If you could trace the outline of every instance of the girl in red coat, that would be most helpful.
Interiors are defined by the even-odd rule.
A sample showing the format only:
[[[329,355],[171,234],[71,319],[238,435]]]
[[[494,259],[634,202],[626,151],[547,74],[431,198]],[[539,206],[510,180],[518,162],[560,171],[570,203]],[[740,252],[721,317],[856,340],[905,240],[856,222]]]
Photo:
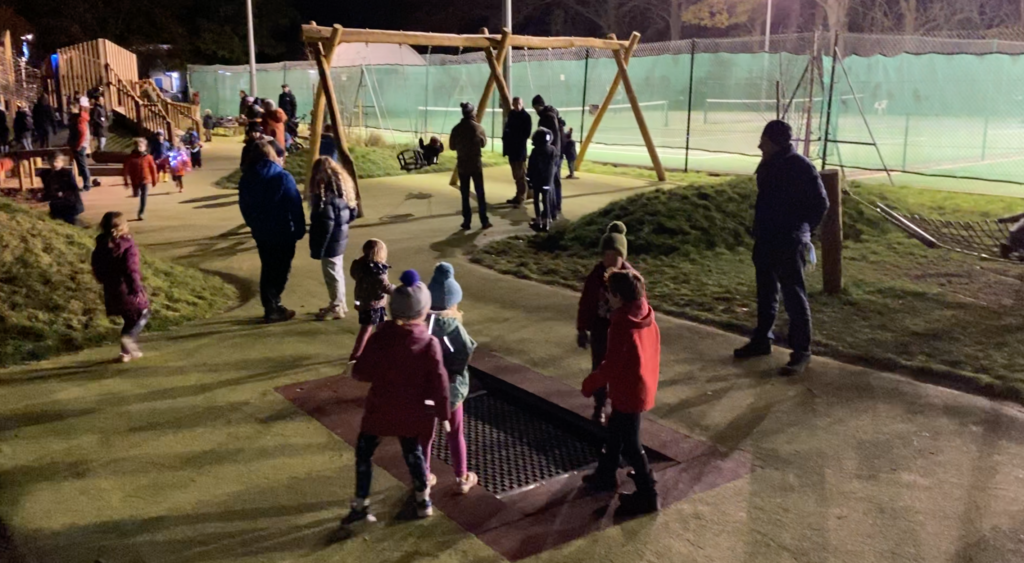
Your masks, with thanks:
[[[394,320],[383,323],[370,337],[352,370],[354,379],[371,383],[356,447],[356,492],[349,515],[342,521],[343,525],[375,520],[369,510],[368,500],[372,478],[372,457],[382,437],[398,436],[413,483],[418,515],[422,518],[432,514],[427,471],[421,444],[434,432],[435,419],[442,420],[446,430],[450,429],[449,382],[439,342],[431,335],[425,322],[431,303],[431,294],[414,270],[407,270],[400,278],[402,285],[394,289],[391,300],[391,315]]]
[[[101,221],[101,233],[96,238],[96,244],[91,260],[94,276],[103,286],[106,315],[122,317],[124,324],[121,334],[121,348],[120,361],[127,362],[142,356],[136,340],[150,318],[149,303],[141,278],[138,249],[128,231],[128,224],[121,212],[106,212]]]
[[[634,470],[632,477],[636,484],[636,493],[619,495],[620,505],[617,516],[625,516],[653,512],[659,509],[654,477],[640,439],[641,414],[654,406],[659,377],[660,355],[660,332],[655,320],[655,314],[646,300],[645,282],[637,272],[630,270],[619,270],[610,272],[607,282],[610,303],[614,310],[611,314],[607,353],[601,365],[586,378],[582,386],[584,396],[590,397],[599,389],[607,388],[612,405],[612,413],[608,421],[608,439],[595,472],[583,478],[585,485],[597,490],[616,490],[618,485],[616,473],[622,456]]]

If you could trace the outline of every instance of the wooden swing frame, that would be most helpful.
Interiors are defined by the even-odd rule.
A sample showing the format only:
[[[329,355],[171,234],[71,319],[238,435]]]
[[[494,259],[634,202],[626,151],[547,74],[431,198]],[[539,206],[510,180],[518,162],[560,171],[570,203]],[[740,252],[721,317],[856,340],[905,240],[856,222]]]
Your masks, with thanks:
[[[582,163],[597,130],[620,85],[624,88],[659,181],[665,181],[666,175],[641,109],[628,74],[629,60],[640,39],[640,33],[634,32],[628,41],[619,41],[613,33],[605,39],[572,37],[541,37],[514,35],[505,28],[500,35],[491,35],[485,28],[477,35],[464,35],[360,29],[344,29],[339,25],[324,27],[312,23],[302,26],[302,39],[312,51],[318,70],[320,81],[316,91],[310,127],[310,147],[313,156],[319,154],[324,118],[325,105],[334,130],[334,135],[342,167],[348,172],[358,191],[356,171],[346,142],[342,120],[330,74],[330,64],[335,48],[342,43],[375,43],[438,47],[483,48],[490,70],[490,74],[477,107],[477,123],[482,120],[495,87],[497,87],[502,108],[507,113],[511,107],[511,97],[502,72],[502,66],[510,48],[544,49],[586,47],[612,51],[618,67],[618,71],[599,110],[596,114],[577,157],[577,166]],[[453,173],[451,185],[458,185],[457,173]],[[313,157],[310,162],[307,178],[311,177]]]

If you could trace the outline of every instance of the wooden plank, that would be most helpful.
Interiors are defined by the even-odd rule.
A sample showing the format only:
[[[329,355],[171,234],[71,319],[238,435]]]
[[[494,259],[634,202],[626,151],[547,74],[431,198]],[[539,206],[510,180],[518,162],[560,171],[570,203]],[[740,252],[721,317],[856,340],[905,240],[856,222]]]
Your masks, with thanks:
[[[500,36],[486,34],[466,35],[364,29],[347,29],[341,40],[344,43],[377,43],[443,47],[486,48],[500,41]],[[607,39],[572,37],[540,37],[512,35],[510,47],[538,49],[586,47],[613,50],[621,50],[627,47],[626,42]],[[308,43],[320,42],[330,44],[331,28],[312,25],[302,25],[303,40]]]
[[[327,57],[322,43],[318,43],[316,47],[317,55],[317,66],[329,115],[334,129],[335,141],[338,149],[339,163],[348,176],[347,180],[352,182],[355,189],[357,208],[357,217],[363,217],[364,213],[359,189],[357,172],[346,142],[343,122],[337,102],[333,85],[330,75],[330,61]],[[331,43],[336,45],[342,34],[342,26],[336,26],[333,33],[335,38]]]
[[[319,154],[320,147],[322,140],[322,131],[324,120],[325,99],[324,98],[323,81],[319,80],[317,85],[311,117],[310,130],[310,157],[306,173],[307,187],[312,179],[312,170],[314,162]],[[333,38],[328,44],[325,55],[328,61],[333,60],[333,55],[337,44],[343,31],[342,25],[335,25]],[[310,23],[315,26],[315,21]]]
[[[608,108],[614,99],[621,82],[621,74],[617,73],[599,110],[595,116],[586,135],[577,157],[577,169],[582,165],[587,151],[599,127]],[[623,54],[624,62],[628,64],[628,62],[639,40],[639,36],[634,33]],[[614,37],[613,33],[610,37]]]
[[[511,97],[504,77],[502,73],[502,66],[498,64],[495,52],[492,47],[487,47],[484,51],[493,77],[497,87],[504,112],[507,115],[511,110]],[[507,29],[503,29],[501,37],[502,37],[500,44],[509,42],[507,37],[512,33]]]
[[[621,51],[614,51],[614,55],[619,71],[620,78],[640,130],[659,181],[665,181],[667,177],[645,119],[629,77],[627,64]],[[634,32],[630,42],[639,41],[639,33]]]

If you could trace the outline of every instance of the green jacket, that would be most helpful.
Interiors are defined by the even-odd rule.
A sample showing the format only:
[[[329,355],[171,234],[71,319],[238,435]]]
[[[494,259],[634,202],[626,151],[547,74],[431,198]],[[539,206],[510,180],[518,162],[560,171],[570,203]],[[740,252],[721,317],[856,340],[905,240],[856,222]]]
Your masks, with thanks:
[[[432,333],[440,342],[443,355],[443,362],[449,376],[450,386],[450,400],[452,409],[461,404],[469,393],[469,363],[477,344],[469,335],[459,320],[453,317],[441,316],[437,313],[432,313],[427,321]]]

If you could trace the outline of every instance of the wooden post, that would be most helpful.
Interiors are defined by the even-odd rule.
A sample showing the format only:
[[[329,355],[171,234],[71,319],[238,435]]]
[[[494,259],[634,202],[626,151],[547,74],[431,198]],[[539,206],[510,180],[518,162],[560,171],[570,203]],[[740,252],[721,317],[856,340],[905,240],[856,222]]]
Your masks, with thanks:
[[[319,81],[316,90],[311,117],[310,130],[310,157],[306,173],[307,185],[311,181],[312,167],[315,160],[319,153],[322,137],[322,129],[324,121],[324,115],[325,103],[323,87],[323,81]],[[334,51],[337,45],[336,41],[332,40],[328,45],[325,55],[329,65],[333,58]],[[336,25],[332,35],[333,39],[338,39],[343,31],[340,25]],[[315,25],[315,22],[311,22],[310,25]],[[337,32],[337,36],[333,35]]]
[[[842,217],[842,196],[840,188],[839,173],[836,169],[821,170],[821,176],[829,202],[829,207],[821,226],[822,267],[824,291],[828,294],[836,295],[843,290],[842,262],[843,232]]]
[[[316,43],[317,58],[317,65],[321,83],[323,87],[323,93],[333,128],[339,157],[339,163],[349,177],[346,179],[353,183],[357,201],[357,217],[364,216],[358,184],[358,179],[354,164],[347,146],[343,124],[334,89],[330,76],[330,63],[326,56],[322,43]],[[336,26],[333,34],[335,38],[334,45],[338,43],[342,33],[342,27]]]
[[[621,81],[621,73],[617,73],[601,106],[594,118],[590,128],[587,132],[583,143],[578,153],[576,166],[577,170],[582,165],[588,148],[591,143],[602,120],[604,115],[614,98]],[[622,54],[624,60],[627,64],[639,40],[639,34],[634,34],[631,38],[626,48]],[[608,37],[614,37],[613,33]]]
[[[493,78],[497,87],[503,110],[507,113],[511,111],[511,97],[504,77],[502,72],[502,68],[498,63],[494,48],[489,47],[484,50],[491,72]],[[508,29],[503,29],[501,38],[498,42],[499,48],[502,43],[507,43],[511,34]]]
[[[618,68],[618,74],[633,110],[634,115],[652,161],[658,180],[665,181],[666,175],[656,148],[646,123],[628,74],[627,64],[621,51],[613,51]],[[639,33],[634,32],[629,44],[634,44],[634,40],[639,41]],[[592,126],[591,132],[595,131]]]

